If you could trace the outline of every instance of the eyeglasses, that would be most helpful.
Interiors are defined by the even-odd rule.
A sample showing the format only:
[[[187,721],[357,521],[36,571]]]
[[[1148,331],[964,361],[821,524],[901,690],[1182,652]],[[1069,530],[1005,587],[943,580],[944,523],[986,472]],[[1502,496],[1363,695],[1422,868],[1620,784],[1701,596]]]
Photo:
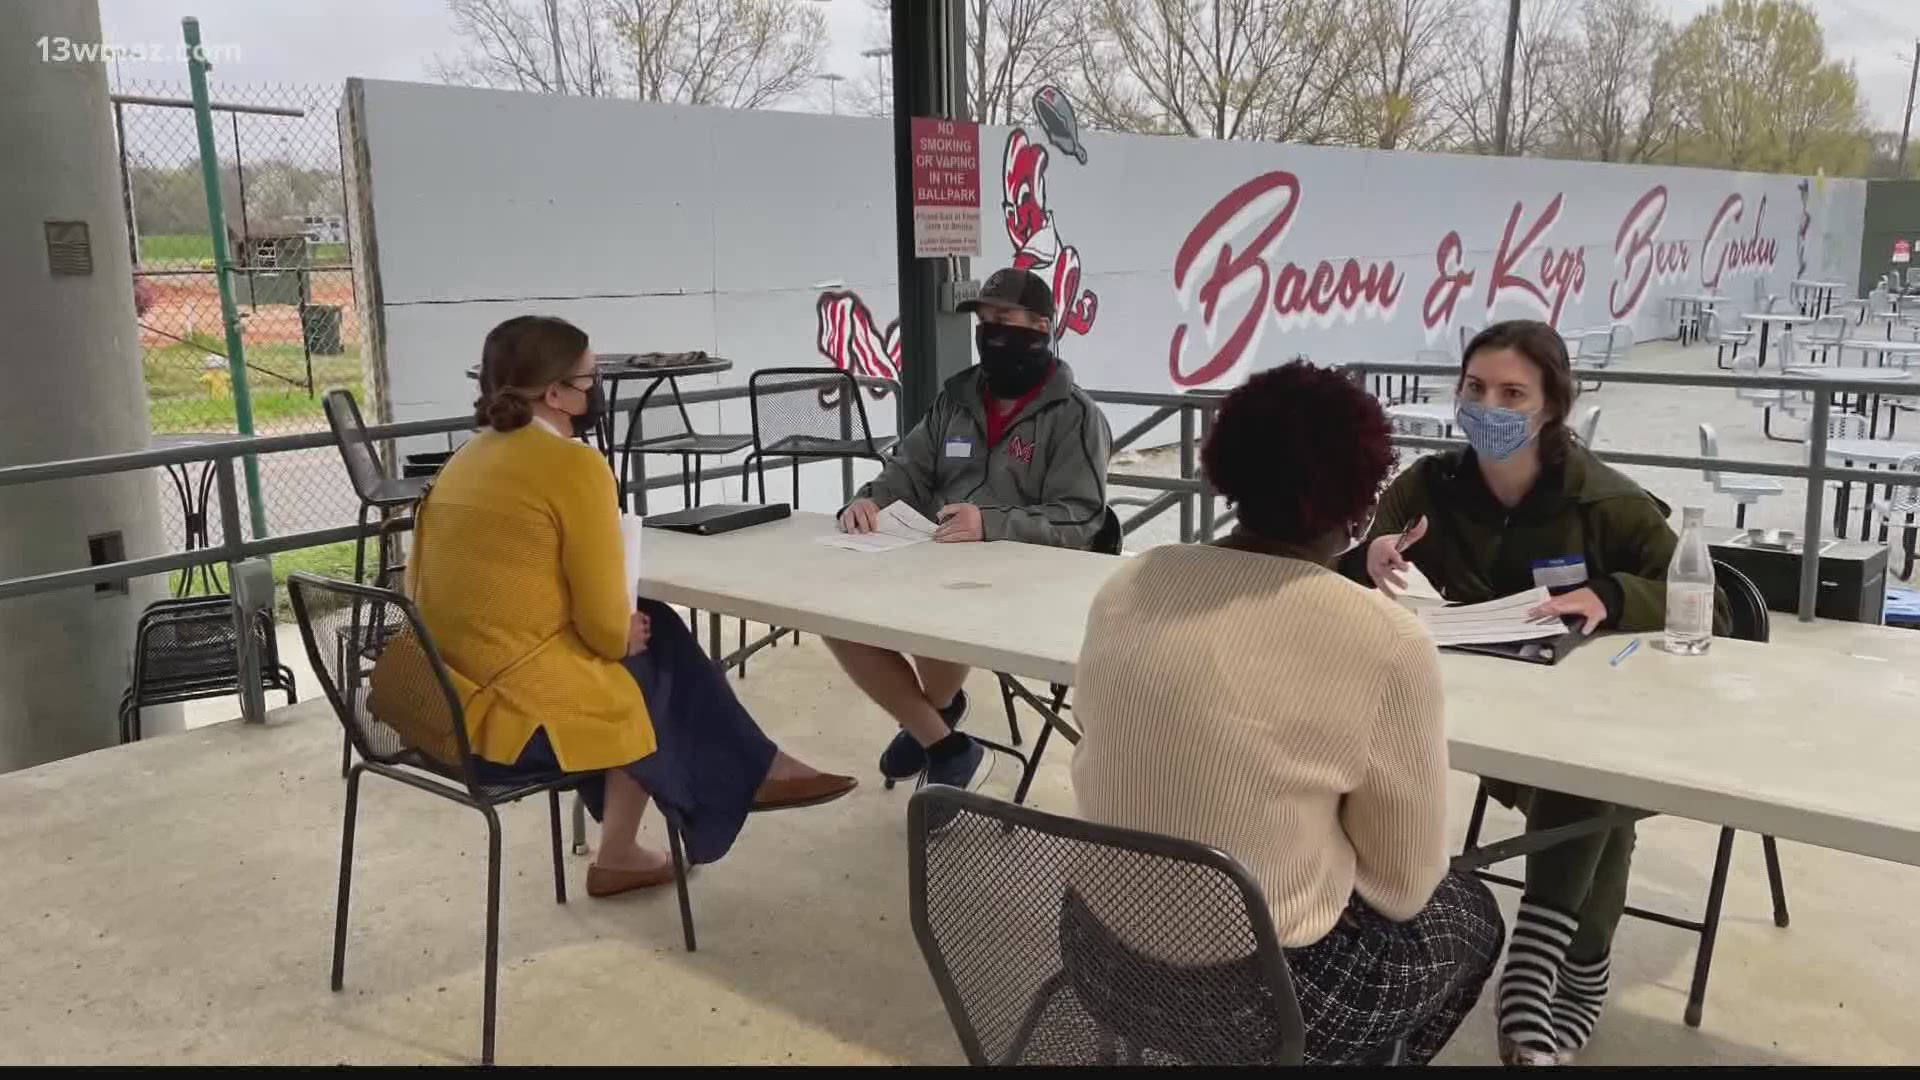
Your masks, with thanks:
[[[600,383],[600,376],[596,373],[566,377],[556,381],[561,384],[580,392],[585,393],[589,392]],[[586,386],[579,385],[583,379],[588,381]]]

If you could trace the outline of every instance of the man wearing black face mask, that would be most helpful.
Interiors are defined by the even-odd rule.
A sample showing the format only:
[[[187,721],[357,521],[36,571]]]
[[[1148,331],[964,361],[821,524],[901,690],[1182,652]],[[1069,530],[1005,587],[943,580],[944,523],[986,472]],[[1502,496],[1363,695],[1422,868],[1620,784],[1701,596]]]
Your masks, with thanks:
[[[976,315],[979,364],[948,381],[926,416],[901,442],[885,468],[840,515],[843,531],[870,532],[882,507],[902,500],[939,525],[936,542],[1011,541],[1084,549],[1092,543],[1106,516],[1105,485],[1112,435],[1100,408],[1075,385],[1071,370],[1052,353],[1054,301],[1046,282],[1026,270],[1004,269],[990,276],[977,299],[961,306]],[[900,729],[881,757],[880,770],[890,780],[907,779],[926,769],[929,782],[968,787],[985,757],[983,748],[955,729],[967,712],[965,666],[829,639],[828,646],[857,685],[898,722]]]

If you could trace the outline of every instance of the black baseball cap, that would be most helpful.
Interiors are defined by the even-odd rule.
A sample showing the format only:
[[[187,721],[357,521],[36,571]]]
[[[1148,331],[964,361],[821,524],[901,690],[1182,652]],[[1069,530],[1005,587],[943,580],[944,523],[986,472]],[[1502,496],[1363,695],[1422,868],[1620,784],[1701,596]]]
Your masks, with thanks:
[[[982,286],[977,298],[963,302],[956,307],[960,313],[974,312],[984,303],[999,304],[1024,310],[1052,321],[1055,315],[1055,304],[1050,288],[1042,278],[1029,271],[1016,268],[1007,268],[994,272]]]

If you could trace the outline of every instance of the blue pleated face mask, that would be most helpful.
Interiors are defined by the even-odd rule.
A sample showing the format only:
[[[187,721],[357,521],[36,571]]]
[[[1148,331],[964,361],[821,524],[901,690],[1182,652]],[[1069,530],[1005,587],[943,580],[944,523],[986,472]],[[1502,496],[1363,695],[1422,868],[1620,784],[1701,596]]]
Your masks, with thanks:
[[[1456,406],[1455,423],[1477,455],[1483,459],[1496,462],[1505,461],[1527,446],[1537,434],[1533,422],[1535,414],[1468,401],[1459,401]]]

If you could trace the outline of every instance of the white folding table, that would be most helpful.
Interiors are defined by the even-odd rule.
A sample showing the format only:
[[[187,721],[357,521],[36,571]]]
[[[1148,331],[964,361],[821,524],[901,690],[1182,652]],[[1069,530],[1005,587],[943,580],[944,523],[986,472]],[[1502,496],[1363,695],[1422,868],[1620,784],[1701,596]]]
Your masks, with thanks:
[[[1598,827],[1659,813],[1911,865],[1920,865],[1920,800],[1912,796],[1920,751],[1920,634],[1851,625],[1790,626],[1782,619],[1776,644],[1717,639],[1705,657],[1670,656],[1650,641],[1617,667],[1609,662],[1623,638],[1593,641],[1552,667],[1464,654],[1441,654],[1450,764],[1456,770],[1636,808],[1585,824]],[[651,531],[644,542],[639,592],[651,599],[1071,686],[1091,601],[1121,561],[1111,556],[1007,543],[914,546],[874,555],[830,548],[815,541],[837,527],[829,516],[801,514],[783,522],[710,538]],[[1077,729],[1031,694],[1025,696],[1047,723],[1028,760],[1023,790],[1052,731],[1077,742]],[[1686,1019],[1696,1024],[1713,938],[1704,932]],[[1460,865],[1471,868],[1527,849],[1507,840],[1461,857]],[[1715,876],[1721,882],[1730,847],[1723,838]]]
[[[1443,654],[1452,765],[1456,769],[1920,866],[1920,800],[1911,797],[1920,759],[1920,633],[1885,630],[1886,646],[1901,662],[1864,671],[1840,671],[1830,654],[1808,644],[1826,633],[1860,634],[1860,627],[1816,624],[1768,645],[1719,639],[1705,657],[1676,657],[1646,646],[1617,668],[1607,663],[1614,650],[1593,642],[1552,667],[1463,654]],[[827,515],[797,514],[786,521],[709,538],[650,530],[644,542],[639,593],[651,599],[1072,686],[1090,601],[1121,561],[1115,557],[1022,544],[924,544],[873,555],[815,543],[837,527]]]

